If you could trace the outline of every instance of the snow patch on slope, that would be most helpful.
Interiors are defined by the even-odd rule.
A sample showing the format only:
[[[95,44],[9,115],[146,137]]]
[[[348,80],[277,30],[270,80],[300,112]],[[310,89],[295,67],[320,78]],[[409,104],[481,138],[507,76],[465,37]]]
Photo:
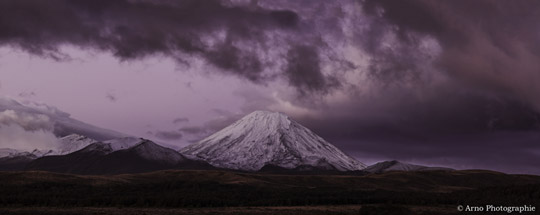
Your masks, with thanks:
[[[63,155],[71,153],[79,150],[93,143],[98,142],[95,140],[82,135],[76,134],[72,134],[67,136],[60,138],[61,144],[56,154],[59,155]]]
[[[77,152],[90,153],[97,153],[105,155],[105,154],[109,154],[116,151],[122,150],[126,150],[130,148],[143,142],[145,140],[141,138],[131,137],[122,137],[124,138],[119,138],[105,141],[101,142],[97,142],[90,144]]]
[[[30,152],[21,150],[7,148],[3,148],[1,149],[0,150],[0,158],[10,158],[21,157],[25,157],[29,159],[34,159],[51,154],[55,151],[51,150],[40,150],[36,149]]]
[[[7,148],[1,148],[0,151],[0,158],[8,157],[12,157],[21,156],[23,154],[29,154],[31,153],[20,150],[13,149]]]

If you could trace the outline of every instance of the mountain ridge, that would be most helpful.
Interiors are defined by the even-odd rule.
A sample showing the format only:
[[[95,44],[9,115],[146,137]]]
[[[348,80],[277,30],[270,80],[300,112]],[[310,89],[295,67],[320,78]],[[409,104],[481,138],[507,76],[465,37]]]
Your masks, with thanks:
[[[189,160],[175,150],[161,146],[149,140],[141,138],[125,137],[102,142],[95,142],[75,152],[66,155],[48,156],[38,158],[28,163],[25,170],[40,170],[65,173],[84,174],[114,174],[137,173],[148,172],[169,169],[191,169],[195,168],[206,169],[211,169],[212,167],[202,162]]]
[[[403,162],[395,160],[391,160],[389,161],[385,161],[379,162],[369,166],[362,170],[371,173],[381,173],[395,171],[425,171],[444,170],[448,171],[454,169],[442,167],[431,167],[413,164]]]

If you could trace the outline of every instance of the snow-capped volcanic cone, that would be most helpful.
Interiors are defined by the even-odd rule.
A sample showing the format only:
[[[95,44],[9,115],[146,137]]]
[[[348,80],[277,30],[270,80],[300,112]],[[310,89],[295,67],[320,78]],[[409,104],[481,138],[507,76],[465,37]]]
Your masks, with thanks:
[[[23,151],[14,149],[13,149],[4,148],[0,149],[0,171],[18,171],[23,169],[26,164],[37,158],[37,155],[33,154],[30,152]]]
[[[257,171],[266,166],[280,167],[287,169],[314,169],[348,171],[360,170],[364,168],[364,164],[348,156],[334,146],[282,113],[263,111],[255,111],[216,133],[198,142],[180,150],[180,152],[189,157],[203,160],[216,167],[252,171]]]

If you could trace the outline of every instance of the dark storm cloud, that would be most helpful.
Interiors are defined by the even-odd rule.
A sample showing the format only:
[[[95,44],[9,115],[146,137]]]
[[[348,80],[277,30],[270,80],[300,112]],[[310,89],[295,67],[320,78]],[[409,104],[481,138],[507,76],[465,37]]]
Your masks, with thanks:
[[[529,173],[540,174],[533,164],[540,162],[540,157],[531,152],[540,151],[539,140],[540,114],[522,102],[516,99],[505,99],[474,93],[463,87],[449,86],[445,89],[430,88],[430,92],[424,92],[423,97],[394,91],[374,97],[333,106],[322,110],[323,114],[314,117],[304,116],[295,117],[298,121],[338,147],[362,160],[368,159],[377,161],[394,159],[431,165],[449,166],[455,168],[484,168],[516,173]]]
[[[257,4],[239,4],[225,0],[191,0],[175,1],[161,0],[53,0],[44,2],[39,0],[8,0],[0,2],[0,45],[7,45],[20,48],[30,53],[59,60],[69,59],[69,56],[60,51],[61,45],[73,45],[83,48],[88,48],[111,52],[117,57],[123,60],[132,60],[155,55],[172,57],[180,63],[189,65],[188,57],[202,58],[222,72],[242,77],[257,83],[264,83],[275,76],[266,73],[276,69],[267,67],[277,60],[262,56],[272,46],[278,45],[282,50],[295,43],[295,37],[304,37],[305,32],[298,27],[302,24],[299,16],[294,10],[284,9],[269,9],[261,7]],[[312,79],[306,81],[291,79],[291,84],[298,86],[303,90],[318,90],[326,85],[319,80],[314,84]],[[274,38],[277,31],[288,35],[279,40]],[[299,67],[307,67],[307,65],[298,65],[301,61],[293,63]],[[307,58],[302,55],[296,58]]]
[[[540,173],[534,164],[540,162],[539,151],[540,111],[540,84],[539,38],[540,3],[532,1],[431,1],[416,0],[408,1],[368,0],[363,2],[368,27],[356,34],[356,44],[370,55],[367,77],[372,81],[368,93],[353,95],[350,100],[327,108],[319,107],[322,114],[313,118],[299,117],[299,121],[339,147],[360,158],[393,159],[451,166],[458,168],[485,168],[511,172]],[[437,47],[435,54],[424,50]],[[431,44],[425,44],[432,39],[440,48]]]
[[[418,41],[414,34],[430,35],[437,39],[442,47],[442,52],[435,62],[437,67],[454,79],[476,89],[483,90],[495,95],[513,97],[539,109],[540,81],[540,64],[537,60],[540,56],[540,37],[538,37],[540,13],[540,2],[523,0],[513,1],[491,1],[487,0],[469,1],[464,0],[446,1],[412,0],[413,1],[366,0],[364,9],[373,16],[381,16],[392,25],[397,33],[402,44],[414,44]],[[410,53],[398,51],[398,58],[388,59],[388,63],[399,68],[386,73],[400,75],[409,68],[413,68],[418,63],[413,61],[411,66],[403,65],[404,60]],[[374,32],[373,36],[379,35]]]
[[[255,52],[244,51],[237,47],[229,43],[220,45],[214,50],[205,53],[205,56],[208,61],[213,64],[227,72],[236,73],[252,81],[256,82],[260,82],[263,75],[262,73],[263,71],[261,63]]]
[[[157,138],[165,140],[177,140],[182,139],[183,135],[179,132],[175,131],[158,131],[154,132],[154,134]]]
[[[338,85],[339,83],[334,77],[327,77],[322,73],[321,68],[319,54],[317,48],[312,46],[294,46],[287,52],[287,61],[288,63],[285,72],[290,84],[297,87],[300,93],[303,94],[310,92],[326,91]]]

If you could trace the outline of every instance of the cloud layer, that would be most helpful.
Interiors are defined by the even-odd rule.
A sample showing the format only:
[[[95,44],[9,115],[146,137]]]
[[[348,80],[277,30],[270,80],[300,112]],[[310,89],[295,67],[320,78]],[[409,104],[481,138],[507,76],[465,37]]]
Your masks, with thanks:
[[[39,130],[48,131],[52,131],[53,127],[54,127],[54,123],[50,121],[49,117],[47,115],[41,114],[18,113],[13,110],[6,110],[1,112],[0,113],[0,124],[8,126],[11,125],[16,125],[21,127],[27,131],[35,131]]]
[[[111,52],[117,57],[123,60],[133,60],[155,55],[175,58],[179,64],[189,65],[192,58],[200,58],[221,72],[242,77],[257,83],[263,83],[274,78],[273,70],[280,66],[275,63],[274,55],[266,51],[272,46],[277,44],[285,49],[296,40],[289,35],[301,36],[300,17],[293,10],[263,8],[256,4],[237,4],[233,2],[215,0],[201,1],[195,0],[173,1],[160,1],[144,0],[140,1],[120,0],[110,1],[106,0],[90,1],[53,0],[46,3],[38,0],[9,0],[0,2],[0,45],[7,45],[19,48],[30,53],[59,60],[69,59],[69,56],[60,51],[62,45],[71,45],[83,48]],[[295,60],[292,67],[304,67],[318,64],[318,53],[311,51],[309,61]],[[291,79],[291,85],[297,85],[302,89],[313,82]],[[317,90],[325,86],[314,83],[308,90]],[[317,67],[312,67],[311,73],[320,73]],[[288,70],[291,77],[297,70]]]
[[[366,88],[402,87],[414,94],[432,90],[431,86],[444,79],[449,83],[446,87],[457,88],[505,100],[511,99],[540,110],[539,98],[540,65],[536,60],[539,56],[540,44],[537,36],[538,4],[528,1],[508,2],[476,1],[472,3],[465,1],[438,2],[415,0],[410,2],[341,0],[337,1],[247,1],[209,0],[159,1],[147,0],[85,1],[53,0],[46,3],[38,0],[9,0],[0,2],[0,44],[19,48],[34,54],[61,60],[70,58],[59,50],[66,44],[86,49],[110,52],[122,60],[135,60],[150,56],[164,56],[173,58],[180,64],[189,66],[194,59],[200,59],[216,69],[206,68],[227,75],[233,75],[264,85],[271,81],[281,80],[294,87],[300,96],[324,95],[340,91],[356,91]],[[464,95],[463,100],[468,100],[469,95]]]
[[[537,60],[540,56],[540,38],[538,34],[539,24],[535,21],[540,18],[540,3],[531,1],[494,1],[482,0],[473,2],[464,0],[450,1],[435,1],[416,0],[404,2],[383,0],[381,1],[367,0],[364,8],[367,13],[373,16],[383,18],[383,22],[393,26],[401,44],[414,44],[418,42],[415,35],[428,35],[436,39],[442,48],[442,52],[434,60],[435,68],[465,87],[503,98],[512,98],[540,110],[539,96],[540,64]],[[394,59],[389,63],[396,64],[408,53],[398,53],[401,58]]]
[[[37,149],[50,149],[57,148],[58,144],[58,140],[52,132],[55,123],[51,121],[47,115],[22,112],[17,112],[13,110],[5,110],[0,112],[0,148],[7,148],[30,151]]]

